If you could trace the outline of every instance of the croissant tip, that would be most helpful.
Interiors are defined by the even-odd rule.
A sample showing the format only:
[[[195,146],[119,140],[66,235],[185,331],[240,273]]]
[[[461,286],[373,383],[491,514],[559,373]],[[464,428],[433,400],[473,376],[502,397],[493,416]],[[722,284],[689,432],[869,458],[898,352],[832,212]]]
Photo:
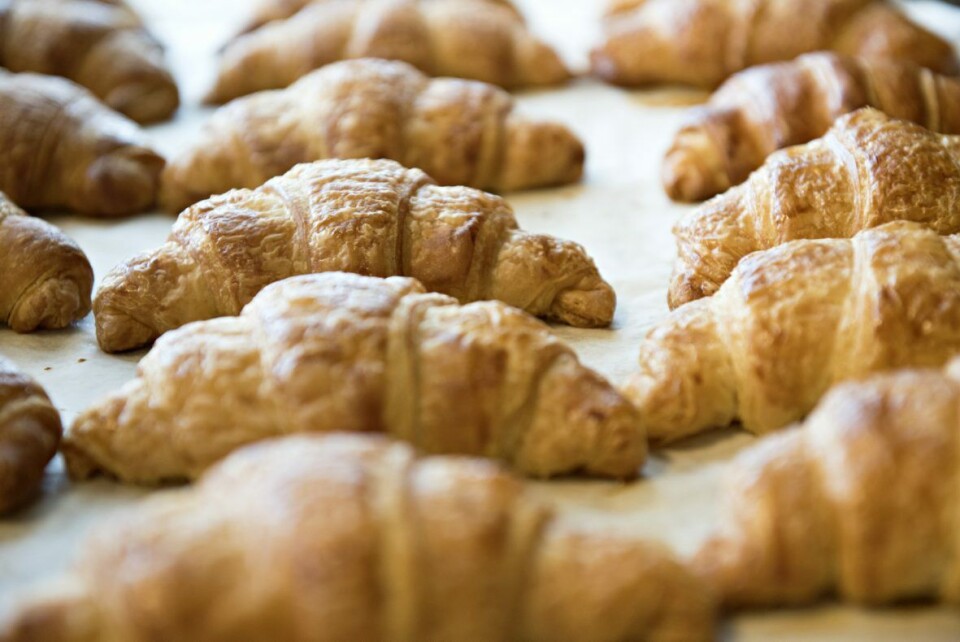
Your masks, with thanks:
[[[85,286],[72,278],[53,278],[39,282],[20,299],[7,320],[9,327],[17,333],[28,333],[40,329],[63,329],[82,318],[90,311],[90,291],[92,280],[92,273],[90,280]]]
[[[103,100],[107,105],[141,125],[145,125],[170,120],[180,105],[180,97],[178,88],[173,80],[169,78],[161,81],[148,81],[124,85]]]
[[[696,203],[701,202],[724,191],[724,187],[720,183],[716,174],[701,170],[684,150],[671,150],[664,159],[661,177],[664,190],[671,200],[684,203]]]
[[[81,429],[77,427],[82,425],[83,417],[81,416],[75,423],[69,434],[61,441],[60,452],[63,457],[67,474],[70,480],[75,482],[89,480],[99,475],[100,469],[96,462],[77,444],[71,435]]]
[[[72,575],[48,585],[41,593],[19,605],[16,615],[0,621],[0,642],[35,642],[41,640],[45,642],[93,642],[99,638],[96,621],[94,597],[84,583]]]
[[[551,317],[573,327],[590,328],[601,328],[610,326],[613,320],[616,308],[616,295],[612,287],[604,281],[600,280],[597,284],[587,288],[580,286],[576,286],[563,291],[555,299],[550,313]]]
[[[138,349],[151,343],[157,336],[153,329],[125,314],[111,310],[99,301],[95,305],[95,325],[97,341],[102,351],[113,354]],[[102,287],[98,295],[98,299],[106,294]]]
[[[96,160],[87,168],[86,177],[86,210],[97,215],[107,217],[124,216],[147,210],[156,204],[160,182],[160,176],[166,161],[155,152],[145,147],[128,146],[119,149]]]

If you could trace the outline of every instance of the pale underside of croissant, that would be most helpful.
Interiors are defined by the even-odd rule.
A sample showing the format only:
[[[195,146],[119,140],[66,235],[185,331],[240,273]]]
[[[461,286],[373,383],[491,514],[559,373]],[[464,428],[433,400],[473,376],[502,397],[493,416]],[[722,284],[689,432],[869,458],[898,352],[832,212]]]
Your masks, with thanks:
[[[0,170],[0,187],[16,204],[28,209],[65,208],[93,216],[119,216],[144,210],[155,202],[164,161],[149,145],[145,135],[136,124],[106,107],[85,89],[65,79],[35,74],[11,74],[0,71],[0,147],[5,151]]]
[[[0,192],[0,324],[5,324],[17,332],[30,332],[40,328],[56,329],[65,327],[85,316],[90,311],[93,273],[90,263],[81,249],[54,226],[39,219],[28,216]]]
[[[191,321],[236,314],[265,285],[295,275],[328,271],[343,271],[376,276],[409,276],[419,279],[429,290],[448,294],[464,302],[496,298],[534,315],[580,327],[609,326],[616,306],[615,295],[583,248],[575,243],[518,229],[512,210],[502,198],[466,187],[439,187],[425,174],[386,160],[330,160],[301,165],[255,190],[235,190],[195,205],[181,213],[166,244],[119,265],[105,277],[94,301],[98,341],[105,351],[121,351],[144,345],[166,331]]]
[[[82,414],[69,432],[63,448],[71,476],[81,479],[103,471],[127,481],[148,483],[195,477],[208,466],[245,443],[286,433],[317,431],[385,432],[409,441],[428,452],[475,454],[501,458],[525,473],[540,476],[576,472],[617,477],[636,476],[647,450],[635,409],[603,378],[581,365],[570,348],[553,337],[545,325],[521,311],[494,300],[461,306],[448,296],[427,293],[417,281],[397,276],[386,280],[344,273],[327,273],[294,277],[267,287],[239,315],[194,323],[163,336],[140,364],[137,379]]]
[[[307,7],[288,20],[274,22],[230,42],[223,50],[216,85],[208,96],[208,101],[220,103],[257,91],[286,87],[310,71],[339,60],[370,57],[404,61],[432,76],[451,76],[486,82],[509,88],[559,84],[569,79],[570,73],[554,50],[530,33],[513,11],[490,2],[471,0],[439,2],[420,2],[416,0],[332,0]]]
[[[252,31],[270,22],[289,18],[306,7],[316,4],[338,1],[336,0],[259,0],[254,7],[253,14],[247,22],[242,32]],[[510,10],[519,18],[523,17],[510,0],[419,0],[423,2],[477,2],[488,2]],[[360,0],[364,1],[374,1],[372,0]]]
[[[22,507],[38,493],[46,466],[56,453],[62,431],[60,416],[41,387],[0,355],[0,515]]]
[[[958,72],[956,54],[948,42],[913,23],[894,5],[883,0],[763,0],[747,2],[740,0],[629,0],[619,2],[606,21],[605,41],[592,52],[591,60],[594,73],[611,82],[626,85],[641,85],[655,83],[679,83],[713,88],[738,71],[755,65],[792,59],[802,54],[822,50],[867,58],[912,62],[940,73]]]
[[[554,122],[529,120],[515,112],[511,95],[490,85],[456,79],[430,79],[405,63],[366,59],[339,63],[317,71],[284,91],[266,92],[236,101],[216,112],[194,144],[173,160],[164,174],[162,199],[165,207],[175,212],[211,195],[239,187],[254,188],[300,163],[329,158],[390,158],[410,167],[421,168],[442,184],[471,186],[500,192],[574,182],[582,176],[584,145],[565,127]]]
[[[684,201],[701,201],[741,183],[775,150],[808,142],[825,134],[838,117],[866,106],[876,107],[892,117],[917,123],[932,131],[948,134],[960,134],[960,79],[935,74],[929,70],[905,63],[866,60],[829,53],[803,55],[793,61],[755,67],[734,75],[714,94],[705,106],[692,109],[666,155],[663,170],[663,185],[672,199]]]
[[[739,420],[748,431],[762,433],[777,429],[805,416],[833,384],[879,371],[904,367],[940,366],[960,349],[960,236],[941,236],[917,223],[897,222],[864,231],[849,239],[799,240],[747,256],[715,295],[680,307],[648,334],[641,347],[640,369],[627,384],[627,394],[636,402],[652,440],[667,441]]]
[[[86,87],[110,107],[141,123],[168,119],[180,104],[177,86],[165,63],[162,47],[144,27],[139,18],[125,3],[90,0],[13,0],[5,3],[0,11],[0,65],[14,72],[33,72],[63,76]]]
[[[294,436],[245,448],[221,463],[192,488],[158,498],[92,537],[73,573],[20,605],[13,619],[0,626],[0,638],[9,642],[111,642],[142,640],[337,642],[344,640],[456,640],[462,642],[501,640],[618,642],[624,640],[667,642],[712,640],[715,607],[701,583],[659,546],[615,535],[573,532],[524,491],[522,484],[489,462],[460,458],[416,458],[408,447],[369,436]]]
[[[678,253],[668,297],[671,308],[715,292],[745,255],[795,239],[838,237],[851,237],[858,231],[896,220],[917,221],[944,235],[960,231],[960,137],[939,135],[910,122],[892,119],[873,109],[864,109],[842,117],[824,138],[774,153],[746,182],[709,201],[680,220],[674,228]]]
[[[960,461],[960,387],[956,380],[938,371],[915,370],[882,375],[834,388],[802,427],[767,438],[739,456],[732,465],[725,493],[722,525],[696,556],[695,567],[716,589],[723,603],[730,608],[806,604],[828,595],[863,604],[878,605],[922,599],[960,604],[960,540],[956,537],[957,479]]]
[[[492,85],[452,78],[430,79],[406,63],[368,59],[339,62],[310,74],[286,90],[262,93],[240,99],[216,112],[195,142],[171,162],[163,176],[163,205],[175,212],[211,195],[239,187],[254,188],[300,163],[329,158],[388,158],[425,171],[443,185],[465,185],[499,192],[570,183],[579,180],[583,170],[584,146],[570,130],[555,122],[529,120],[514,112],[513,97]]]

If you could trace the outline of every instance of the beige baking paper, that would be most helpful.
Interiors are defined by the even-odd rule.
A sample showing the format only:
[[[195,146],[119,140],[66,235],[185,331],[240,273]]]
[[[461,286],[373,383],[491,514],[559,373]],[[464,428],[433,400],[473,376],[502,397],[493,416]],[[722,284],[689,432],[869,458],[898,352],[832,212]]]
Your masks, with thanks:
[[[631,93],[584,79],[560,90],[522,95],[520,101],[526,112],[567,122],[586,142],[588,158],[585,182],[578,186],[509,196],[523,227],[575,240],[586,246],[618,293],[619,305],[613,331],[588,331],[557,327],[556,332],[576,347],[584,361],[613,379],[620,380],[634,367],[638,342],[645,330],[667,314],[665,292],[674,251],[670,228],[686,208],[672,204],[659,188],[660,159],[679,121],[683,103],[703,97],[695,91],[663,90]],[[717,518],[714,508],[719,476],[726,461],[753,441],[744,434],[728,432],[709,436],[655,454],[645,468],[643,480],[631,484],[573,481],[534,484],[537,493],[560,506],[568,520],[585,528],[612,529],[660,539],[682,553],[691,553]],[[49,471],[45,499],[28,513],[0,523],[0,615],[24,588],[66,568],[88,529],[137,504],[149,492],[104,481],[70,486],[57,459]],[[139,0],[136,4],[168,47],[187,102],[175,122],[152,128],[150,133],[164,153],[175,153],[198,129],[209,112],[196,104],[212,77],[215,50],[242,19],[250,2],[235,0]],[[47,388],[68,424],[88,403],[131,378],[141,353],[112,357],[97,351],[91,316],[74,330],[25,336],[0,329],[0,351],[20,364]],[[816,609],[739,617],[724,624],[723,637],[739,641],[782,640],[960,640],[960,614],[945,609],[909,608],[876,612],[828,606]],[[80,243],[91,259],[98,277],[127,256],[160,244],[173,220],[160,213],[118,222],[98,222],[71,216],[49,217]],[[574,66],[584,68],[588,47],[597,37],[601,0],[521,0],[533,28],[559,47]],[[932,2],[915,2],[909,9],[924,23],[960,42],[960,11]]]

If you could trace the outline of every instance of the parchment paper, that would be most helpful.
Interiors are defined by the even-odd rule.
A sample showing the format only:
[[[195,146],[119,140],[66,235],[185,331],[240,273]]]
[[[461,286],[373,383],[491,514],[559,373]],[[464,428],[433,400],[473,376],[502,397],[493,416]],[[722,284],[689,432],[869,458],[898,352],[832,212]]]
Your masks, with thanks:
[[[588,152],[587,175],[581,186],[509,195],[523,227],[575,240],[586,246],[618,293],[619,305],[613,331],[589,331],[558,327],[556,333],[574,345],[585,362],[618,381],[634,368],[640,336],[667,313],[665,293],[674,251],[670,227],[687,208],[670,203],[659,186],[660,161],[686,104],[705,96],[693,90],[625,91],[584,79],[562,89],[521,95],[523,110],[568,123],[585,140]],[[727,430],[654,454],[637,484],[567,481],[531,484],[537,493],[560,507],[565,519],[583,528],[614,529],[660,539],[684,555],[693,551],[714,523],[718,480],[725,462],[754,440],[745,434]],[[0,616],[25,587],[63,570],[69,563],[89,528],[140,502],[149,492],[101,480],[72,487],[64,478],[59,458],[49,468],[44,500],[22,515],[0,522]],[[161,151],[172,154],[195,134],[209,111],[196,105],[202,92],[212,80],[215,50],[244,16],[250,0],[140,0],[135,3],[167,45],[187,103],[174,122],[149,129]],[[870,611],[827,604],[816,609],[763,613],[738,617],[724,623],[723,636],[731,640],[960,640],[960,613],[926,606]],[[22,336],[0,329],[0,351],[34,375],[48,390],[68,424],[90,402],[131,378],[141,353],[112,357],[97,351],[91,316],[73,330]],[[100,276],[129,255],[159,245],[169,230],[173,217],[157,213],[110,224],[68,215],[48,217],[82,245]],[[600,0],[518,0],[536,31],[558,46],[573,66],[583,70],[589,45],[597,39]],[[913,2],[908,7],[917,19],[955,40],[960,40],[960,11],[935,2]]]

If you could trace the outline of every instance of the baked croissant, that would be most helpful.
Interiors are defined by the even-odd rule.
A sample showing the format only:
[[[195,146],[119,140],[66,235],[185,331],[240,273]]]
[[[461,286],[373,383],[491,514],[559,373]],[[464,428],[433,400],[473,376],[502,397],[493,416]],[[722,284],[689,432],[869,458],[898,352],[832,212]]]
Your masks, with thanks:
[[[243,29],[242,33],[250,32],[270,22],[289,18],[306,7],[312,5],[330,2],[336,0],[259,0],[255,5],[252,15]],[[488,2],[510,10],[519,18],[523,17],[510,0],[471,0]],[[461,2],[465,0],[432,0],[432,1],[455,2]]]
[[[611,324],[616,304],[615,295],[583,248],[575,243],[520,230],[508,203],[499,197],[464,187],[438,187],[425,173],[385,160],[332,160],[300,165],[255,190],[235,190],[192,206],[180,215],[166,244],[117,266],[104,279],[94,303],[99,344],[108,353],[132,349],[190,321],[235,314],[265,285],[294,275],[328,271],[345,271],[378,276],[405,275],[420,279],[429,290],[451,295],[463,302],[495,298],[535,315],[580,327],[602,327]]]
[[[367,59],[338,63],[312,73],[285,91],[266,92],[233,102],[215,113],[195,142],[172,161],[163,177],[163,204],[175,212],[213,194],[237,187],[256,187],[298,163],[328,158],[388,158],[425,171],[445,185],[463,185],[500,192],[575,182],[582,177],[584,146],[566,127],[553,122],[529,120],[515,112],[512,96],[490,85],[456,79],[430,79],[405,63]]]
[[[5,324],[17,332],[30,332],[40,328],[63,328],[84,317],[90,311],[93,273],[90,263],[81,249],[54,226],[39,219],[28,216],[0,192],[0,324]]]
[[[139,365],[138,378],[80,415],[62,447],[71,477],[82,479],[103,471],[128,482],[149,483],[193,477],[240,445],[285,433],[340,430],[390,433],[432,453],[480,454],[503,459],[524,473],[540,476],[577,472],[614,477],[635,476],[646,455],[646,442],[633,407],[602,378],[579,363],[573,350],[553,337],[545,325],[517,309],[492,300],[460,307],[452,297],[429,293],[414,279],[395,277],[385,280],[344,273],[327,273],[294,277],[266,287],[239,315],[194,323],[163,336]]]
[[[0,516],[22,507],[39,493],[45,468],[56,453],[62,430],[60,416],[41,387],[29,377],[20,371],[9,361],[0,356]]]
[[[724,495],[724,522],[695,558],[696,569],[715,587],[726,607],[741,607],[807,604],[831,593],[851,602],[878,605],[925,598],[960,605],[960,573],[954,517],[957,509],[956,481],[960,449],[960,384],[938,371],[916,370],[876,376],[862,382],[844,384],[834,388],[802,427],[764,439],[734,460]]]
[[[755,67],[734,75],[714,94],[706,105],[691,110],[665,157],[663,172],[663,185],[671,199],[683,201],[701,201],[742,182],[775,150],[808,142],[825,134],[837,117],[868,105],[881,109],[889,116],[918,123],[930,130],[950,134],[960,134],[960,79],[937,75],[928,70],[905,63],[870,61],[828,53],[802,55],[794,61]]]
[[[93,536],[71,575],[33,593],[0,628],[0,638],[8,642],[91,642],[95,640],[142,640],[334,642],[345,640],[456,640],[460,642],[500,640],[618,642],[623,640],[686,641],[713,640],[714,604],[700,582],[659,545],[606,533],[574,532],[526,492],[522,484],[489,462],[453,457],[416,458],[409,447],[375,437],[346,435],[288,437],[247,447],[216,466],[196,486],[158,497]]]
[[[715,295],[680,307],[648,334],[641,347],[640,369],[626,385],[627,395],[636,402],[651,438],[663,442],[728,424],[738,418],[748,432],[767,433],[804,417],[832,384],[885,369],[942,365],[960,346],[960,235],[943,237],[917,223],[895,222],[861,232],[851,239],[800,240],[746,256]]]
[[[794,239],[836,237],[850,237],[858,231],[896,220],[918,221],[942,234],[960,232],[960,138],[937,135],[915,124],[889,118],[877,110],[866,109],[841,117],[824,138],[773,154],[749,180],[687,214],[674,226],[678,255],[668,295],[671,308],[715,292],[745,255]]]
[[[5,150],[3,162],[0,166],[0,190],[20,206],[29,209],[66,208],[93,216],[117,216],[143,211],[155,202],[164,161],[149,145],[145,135],[133,122],[107,108],[83,88],[65,79],[34,74],[11,74],[0,71],[0,146]]]
[[[209,102],[220,103],[261,90],[284,88],[314,69],[340,60],[366,57],[401,60],[415,66],[431,76],[450,76],[482,81],[509,88],[559,84],[570,79],[570,73],[554,50],[531,34],[515,12],[490,2],[471,0],[424,2],[416,0],[330,0],[307,7],[287,20],[272,23],[235,39],[223,48],[216,84],[207,97]]]
[[[868,58],[911,62],[939,73],[957,73],[957,56],[949,43],[912,22],[894,5],[882,0],[641,0],[620,0],[605,22],[605,41],[591,53],[593,72],[607,81],[623,85],[641,85],[655,83],[677,83],[713,88],[738,71],[760,64],[793,59],[801,54],[821,50]]]
[[[165,63],[162,47],[144,27],[136,13],[123,2],[96,0],[8,0],[0,10],[0,65],[14,72],[33,72],[63,76],[84,86],[109,106],[136,121],[146,123],[169,118],[179,105],[177,86]]]

